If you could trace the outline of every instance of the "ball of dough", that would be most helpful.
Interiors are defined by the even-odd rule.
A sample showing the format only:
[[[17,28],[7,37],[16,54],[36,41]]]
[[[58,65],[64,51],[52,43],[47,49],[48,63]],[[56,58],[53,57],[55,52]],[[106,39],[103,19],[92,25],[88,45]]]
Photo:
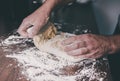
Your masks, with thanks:
[[[43,36],[41,35],[43,34],[40,34],[34,37],[33,40],[36,47],[41,51],[47,52],[55,55],[56,56],[60,57],[72,62],[77,62],[81,60],[83,60],[83,58],[79,58],[78,60],[78,58],[74,58],[74,57],[69,55],[63,50],[63,46],[61,45],[61,41],[62,41],[71,36],[75,36],[72,34],[65,33],[63,34],[57,35],[54,37],[48,40],[45,40]]]

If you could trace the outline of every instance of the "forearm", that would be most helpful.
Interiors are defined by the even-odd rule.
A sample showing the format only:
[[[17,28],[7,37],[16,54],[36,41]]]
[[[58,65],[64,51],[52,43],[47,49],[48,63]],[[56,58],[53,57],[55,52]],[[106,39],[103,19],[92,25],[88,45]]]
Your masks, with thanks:
[[[66,4],[70,2],[73,2],[75,0],[46,0],[42,3],[44,4],[38,8],[35,12],[39,13],[37,14],[41,13],[42,10],[42,13],[45,13],[46,17],[49,17],[50,14],[53,9],[56,5],[62,5]]]
[[[76,0],[47,0],[43,3],[43,7],[44,7],[50,12],[55,6],[61,4],[59,5],[63,4],[63,5],[74,1]]]
[[[39,16],[40,13],[44,13],[44,17],[45,15],[47,19],[48,18],[51,12],[56,5],[62,1],[63,0],[47,0],[41,5],[43,6],[41,6],[34,12],[32,13],[35,13]]]
[[[61,0],[47,0],[43,3],[42,7],[47,8],[45,9],[49,12],[53,11],[52,10],[56,5],[61,3],[63,1]]]
[[[115,35],[113,36],[109,36],[108,39],[109,43],[110,42],[109,46],[110,44],[109,48],[110,46],[111,50],[109,53],[110,54],[112,54],[116,52],[120,51],[120,35]]]

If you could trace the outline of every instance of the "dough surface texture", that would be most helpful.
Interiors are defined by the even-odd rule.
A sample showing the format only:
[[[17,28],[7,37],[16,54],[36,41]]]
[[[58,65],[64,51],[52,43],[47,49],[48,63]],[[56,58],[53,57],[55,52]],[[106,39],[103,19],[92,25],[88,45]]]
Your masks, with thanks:
[[[55,55],[57,58],[57,56],[65,59],[66,60],[74,62],[79,62],[77,61],[83,60],[83,58],[79,58],[78,60],[78,58],[74,58],[74,57],[69,55],[63,50],[63,46],[61,45],[61,41],[62,41],[68,38],[68,37],[75,36],[74,34],[66,33],[60,33],[56,35],[57,32],[54,26],[55,25],[50,25],[50,27],[48,27],[48,29],[44,31],[44,32],[39,34],[35,36],[34,36],[33,40],[36,47],[41,51],[49,53]]]

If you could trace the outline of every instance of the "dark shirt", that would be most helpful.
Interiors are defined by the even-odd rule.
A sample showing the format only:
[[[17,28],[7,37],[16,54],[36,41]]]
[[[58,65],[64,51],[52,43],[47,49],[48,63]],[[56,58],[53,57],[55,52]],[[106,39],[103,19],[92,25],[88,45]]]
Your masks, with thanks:
[[[120,52],[118,52],[114,54],[108,56],[110,67],[113,78],[114,81],[120,81],[120,61],[119,63],[120,59]],[[114,32],[114,35],[119,34],[120,34],[120,17],[119,15],[118,23]]]

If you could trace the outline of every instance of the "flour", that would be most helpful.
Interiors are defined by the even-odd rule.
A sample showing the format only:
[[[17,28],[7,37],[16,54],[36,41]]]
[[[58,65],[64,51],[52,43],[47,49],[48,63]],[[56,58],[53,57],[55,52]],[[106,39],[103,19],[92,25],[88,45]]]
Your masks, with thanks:
[[[26,39],[20,36],[12,35],[10,36],[6,39],[3,41],[2,40],[2,44],[7,45],[16,44],[25,43],[25,41],[32,41],[27,39]]]
[[[57,35],[51,39],[47,40],[43,39],[43,36],[41,34],[36,36],[33,38],[35,46],[40,50],[46,52],[54,54],[56,56],[62,57],[63,58],[69,61],[76,62],[80,61],[86,58],[78,58],[78,59],[73,57],[73,56],[68,55],[64,50],[62,44],[61,46],[61,42],[69,37],[74,36],[76,36],[74,34],[64,33]]]
[[[77,63],[71,62],[61,57],[53,55],[54,54],[48,54],[50,53],[43,52],[39,50],[35,47],[28,47],[26,46],[27,49],[25,49],[22,51],[14,52],[5,56],[8,58],[12,58],[18,61],[18,66],[21,67],[21,74],[25,76],[28,79],[26,80],[33,81],[109,81],[107,80],[106,80],[107,74],[106,72],[101,70],[97,68],[95,68],[96,64],[98,64],[101,62],[98,60],[84,60]],[[15,36],[13,35],[9,37],[2,42],[3,44],[3,46],[6,45],[8,46],[12,44],[13,45],[19,44],[24,42],[29,40],[24,38],[23,38],[19,36]],[[76,65],[78,68],[79,69],[73,70],[74,73],[72,74],[70,74],[69,70],[72,65],[73,69],[77,68],[75,67]],[[65,69],[65,67],[70,67],[67,69]],[[69,74],[65,74],[66,71]],[[19,38],[21,39],[22,38],[21,42],[19,39]],[[6,47],[5,49],[7,49]],[[105,58],[104,60],[106,60]],[[70,71],[72,72],[72,70]]]

